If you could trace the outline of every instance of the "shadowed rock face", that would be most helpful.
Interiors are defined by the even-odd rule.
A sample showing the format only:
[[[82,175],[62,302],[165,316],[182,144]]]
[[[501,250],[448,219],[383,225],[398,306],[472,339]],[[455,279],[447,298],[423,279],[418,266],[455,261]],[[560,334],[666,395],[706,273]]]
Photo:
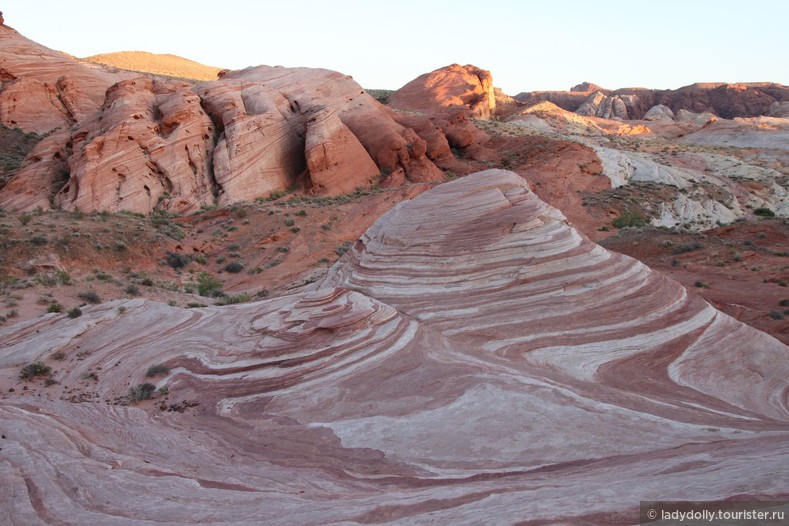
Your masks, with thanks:
[[[0,523],[136,521],[206,523],[322,524],[360,522],[507,524],[523,520],[551,523],[636,523],[639,500],[785,496],[789,475],[778,468],[789,461],[788,348],[774,339],[724,315],[677,284],[631,258],[606,251],[569,226],[561,213],[540,201],[515,173],[491,170],[445,184],[401,204],[378,220],[314,290],[246,305],[187,310],[141,300],[91,306],[76,320],[53,314],[0,331],[0,422],[5,489],[0,495]],[[113,404],[131,387],[147,380],[170,391],[155,401],[127,407]],[[45,359],[54,369],[55,386],[30,381],[24,391],[16,378],[22,364]],[[170,372],[151,380],[144,375],[152,364],[165,364]],[[48,358],[57,351],[66,355],[62,362]]]

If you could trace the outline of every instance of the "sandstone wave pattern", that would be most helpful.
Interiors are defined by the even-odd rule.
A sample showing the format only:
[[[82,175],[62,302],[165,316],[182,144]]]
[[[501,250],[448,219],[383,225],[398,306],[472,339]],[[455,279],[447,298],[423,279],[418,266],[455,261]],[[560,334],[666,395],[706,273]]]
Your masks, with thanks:
[[[599,247],[569,225],[562,214],[539,200],[517,174],[492,169],[438,186],[383,215],[312,290],[250,304],[184,310],[140,299],[87,306],[79,319],[56,313],[0,330],[1,523],[292,524],[396,523],[400,524],[637,523],[640,499],[786,499],[789,455],[788,348],[776,340],[725,315],[673,281],[634,260]],[[54,385],[16,380],[22,365],[41,359],[52,366]],[[129,388],[147,381],[158,389],[156,399],[129,406],[121,403]],[[147,368],[161,364],[161,375],[146,379]]]

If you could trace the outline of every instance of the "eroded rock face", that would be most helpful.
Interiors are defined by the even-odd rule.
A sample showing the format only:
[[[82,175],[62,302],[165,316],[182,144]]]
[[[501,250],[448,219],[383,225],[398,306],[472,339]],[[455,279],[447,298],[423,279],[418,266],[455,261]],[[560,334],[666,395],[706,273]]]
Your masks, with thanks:
[[[469,111],[473,118],[488,119],[495,108],[496,100],[491,72],[472,65],[461,66],[457,64],[452,64],[416,78],[389,96],[388,106],[401,110],[433,113],[448,109],[463,109]]]
[[[415,131],[394,121],[391,111],[378,103],[349,77],[326,69],[257,67],[223,74],[221,79],[194,87],[184,83],[140,77],[119,83],[108,90],[101,112],[75,129],[68,140],[69,148],[57,150],[57,155],[68,157],[64,183],[63,157],[56,157],[53,147],[39,152],[35,161],[29,159],[0,195],[0,206],[22,209],[52,204],[66,209],[150,212],[156,208],[188,213],[205,205],[248,201],[299,185],[314,193],[336,195],[372,185],[383,175],[382,182],[421,182],[442,180],[444,175],[426,155],[427,144]]]
[[[135,76],[127,72],[110,73],[98,67],[90,67],[59,52],[52,50],[25,38],[10,27],[0,25],[0,123],[10,127],[17,127],[27,132],[46,133],[58,128],[65,129],[76,123],[81,123],[91,116],[103,104],[105,91],[117,81]]]
[[[620,119],[627,119],[628,115],[627,108],[623,100],[618,96],[608,96],[601,92],[597,91],[589,96],[586,101],[579,106],[575,113],[584,116],[594,116],[609,119],[617,118]]]
[[[660,104],[652,107],[644,116],[644,120],[674,120],[675,116],[672,110],[664,105]]]
[[[253,198],[290,187],[303,176],[306,187],[330,193],[341,193],[345,189],[368,186],[379,173],[399,175],[414,181],[433,181],[443,179],[443,174],[425,155],[425,142],[412,131],[396,123],[390,113],[349,77],[329,70],[259,66],[223,75],[220,80],[200,85],[196,91],[220,131],[215,152],[214,174],[221,189],[219,204]],[[341,190],[332,190],[325,186],[336,180]],[[323,150],[315,149],[324,137]],[[378,171],[372,170],[372,164],[377,165]],[[313,181],[312,169],[317,170]]]
[[[54,198],[55,205],[67,210],[126,210],[148,213],[160,204],[165,208],[188,213],[213,202],[213,189],[210,178],[212,149],[214,136],[213,124],[201,107],[200,100],[190,89],[188,84],[162,82],[143,77],[118,83],[109,90],[100,117],[78,128],[72,135],[72,154],[69,160],[69,179]],[[22,172],[17,178],[23,178],[26,174]]]
[[[774,467],[789,462],[789,411],[785,394],[789,347],[725,315],[669,279],[634,260],[599,247],[568,225],[563,215],[537,198],[518,175],[493,169],[444,184],[398,206],[378,220],[313,290],[251,304],[186,310],[140,299],[90,306],[74,321],[56,313],[0,330],[0,421],[5,491],[0,492],[0,518],[4,524],[117,521],[121,510],[124,521],[304,524],[392,522],[507,523],[517,516],[547,523],[582,523],[609,516],[627,524],[638,522],[636,502],[659,495],[679,499],[700,498],[720,500],[745,495],[755,499],[784,494],[789,474]],[[21,366],[42,359],[53,365],[55,385],[16,380]],[[168,390],[153,401],[125,407],[113,403],[143,381]],[[165,364],[166,372],[149,379],[145,374],[153,364]]]

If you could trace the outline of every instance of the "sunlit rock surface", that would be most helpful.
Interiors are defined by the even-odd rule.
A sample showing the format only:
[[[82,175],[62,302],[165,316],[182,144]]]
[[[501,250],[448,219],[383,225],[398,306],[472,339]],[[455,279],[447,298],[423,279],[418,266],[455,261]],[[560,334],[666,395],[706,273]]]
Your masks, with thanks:
[[[630,258],[602,249],[568,225],[563,215],[537,198],[518,175],[491,169],[438,186],[382,216],[313,290],[250,304],[187,310],[139,299],[87,307],[79,319],[53,313],[0,331],[1,523],[298,524],[396,523],[400,524],[637,523],[640,499],[786,498],[789,459],[788,348],[771,337],[726,316],[673,281]],[[22,365],[41,359],[53,368],[54,385],[16,379]],[[121,405],[129,388],[147,381],[169,392],[135,405]],[[146,379],[149,366],[164,363],[170,372]]]

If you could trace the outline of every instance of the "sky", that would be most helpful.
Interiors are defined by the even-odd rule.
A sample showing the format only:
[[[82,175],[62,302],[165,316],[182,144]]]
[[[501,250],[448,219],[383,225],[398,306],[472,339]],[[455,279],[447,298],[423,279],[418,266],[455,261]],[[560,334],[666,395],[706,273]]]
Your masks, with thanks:
[[[328,68],[350,75],[366,89],[396,89],[422,74],[452,63],[471,64],[492,71],[494,84],[512,96],[523,91],[564,90],[586,80],[610,89],[626,87],[676,88],[696,82],[776,82],[789,85],[789,0],[735,1],[725,0],[597,1],[554,0],[532,1],[398,0],[387,2],[344,0],[243,1],[239,0],[137,0],[133,2],[98,0],[6,0],[0,5],[6,24],[37,43],[81,57],[116,51],[144,51],[174,54],[206,64],[234,70],[261,64]]]

